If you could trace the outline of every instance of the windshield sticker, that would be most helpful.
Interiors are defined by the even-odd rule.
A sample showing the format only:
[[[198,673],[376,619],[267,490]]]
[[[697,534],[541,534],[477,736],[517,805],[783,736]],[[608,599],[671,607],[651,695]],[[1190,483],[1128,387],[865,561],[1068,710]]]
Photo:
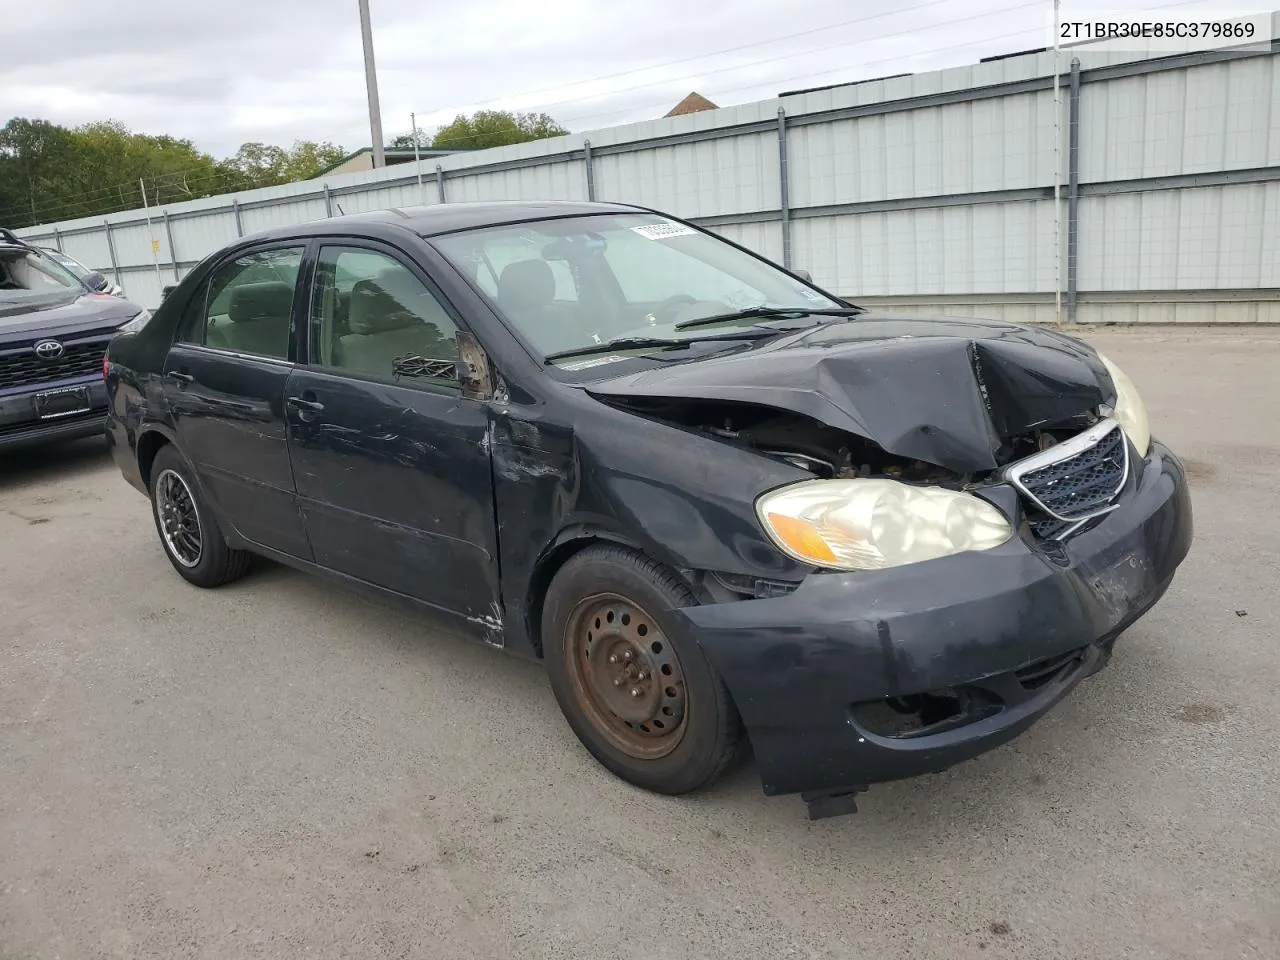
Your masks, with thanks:
[[[618,362],[627,359],[626,357],[615,355],[608,356],[560,364],[562,369],[570,371],[577,371]]]
[[[631,227],[632,231],[650,240],[661,240],[681,236],[695,235],[697,231],[690,227],[669,221],[660,223],[642,225]]]
[[[799,288],[798,291],[800,294],[811,302],[818,303],[824,303],[827,299],[815,291],[808,288]]]

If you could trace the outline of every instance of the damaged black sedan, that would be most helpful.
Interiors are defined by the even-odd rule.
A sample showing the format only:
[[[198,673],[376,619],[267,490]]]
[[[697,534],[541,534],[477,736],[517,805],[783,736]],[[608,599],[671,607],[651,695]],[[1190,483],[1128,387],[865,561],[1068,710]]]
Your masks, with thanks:
[[[1014,738],[1107,661],[1117,636],[1159,600],[1191,545],[1192,519],[1185,474],[1175,455],[1151,436],[1139,393],[1115,365],[1078,340],[1048,330],[964,319],[901,320],[876,316],[709,232],[648,210],[612,204],[507,202],[393,210],[315,222],[240,240],[195,267],[142,329],[117,336],[108,351],[109,437],[123,476],[150,498],[161,545],[179,575],[207,588],[241,577],[256,554],[432,609],[484,642],[546,663],[555,695],[575,735],[608,770],[643,788],[677,795],[710,783],[749,741],[767,794],[802,793],[814,817],[852,810],[851,796],[871,783],[941,770]]]

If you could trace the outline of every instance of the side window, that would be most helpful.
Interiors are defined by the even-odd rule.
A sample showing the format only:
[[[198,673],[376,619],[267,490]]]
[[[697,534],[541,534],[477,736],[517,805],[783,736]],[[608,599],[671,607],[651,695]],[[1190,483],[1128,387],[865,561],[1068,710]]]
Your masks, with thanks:
[[[195,315],[182,321],[182,339],[207,346],[276,359],[287,360],[293,299],[304,247],[265,250],[246,254],[222,265],[215,271],[205,289],[195,294],[187,309]]]
[[[357,374],[389,380],[407,378],[456,382],[454,363],[458,359],[457,328],[438,298],[406,267],[391,256],[365,248],[326,246],[320,251],[311,306],[311,362]]]
[[[178,326],[176,338],[179,343],[196,344],[203,344],[205,308],[209,289],[209,283],[206,279],[189,298],[182,309],[182,313]]]

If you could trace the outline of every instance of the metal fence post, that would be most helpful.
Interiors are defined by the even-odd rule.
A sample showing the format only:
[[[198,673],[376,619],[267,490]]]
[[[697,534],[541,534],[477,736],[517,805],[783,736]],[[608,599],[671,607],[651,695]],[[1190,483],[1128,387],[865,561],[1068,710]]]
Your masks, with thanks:
[[[596,192],[594,176],[592,147],[589,140],[584,140],[583,146],[587,199],[590,202],[594,202],[596,198]]]
[[[1079,211],[1079,168],[1081,79],[1079,58],[1072,58],[1069,85],[1068,164],[1068,191],[1067,260],[1067,296],[1066,311],[1068,323],[1076,324],[1078,295]]]
[[[780,170],[779,187],[783,253],[783,267],[789,271],[792,266],[792,250],[791,217],[789,194],[789,180],[786,115],[783,107],[778,108],[778,139]]]
[[[53,238],[56,249],[61,253],[65,253],[62,244],[60,233],[56,226],[53,231]]]
[[[436,164],[436,178],[438,202],[442,204],[446,203],[445,182],[445,174],[441,164]]]
[[[120,269],[118,262],[111,230],[111,224],[109,220],[104,219],[105,234],[110,261],[116,284],[123,287]]]
[[[233,199],[232,204],[232,209],[236,230],[237,237],[243,237],[244,233],[241,218],[239,202]]]
[[[166,237],[170,253],[171,266],[175,282],[180,281],[178,262],[173,234],[171,221],[167,210],[163,210],[162,216]]]
[[[333,216],[332,205],[332,199],[329,187],[327,183],[322,184],[323,192],[323,196],[325,207],[325,214],[326,218],[330,218]]]

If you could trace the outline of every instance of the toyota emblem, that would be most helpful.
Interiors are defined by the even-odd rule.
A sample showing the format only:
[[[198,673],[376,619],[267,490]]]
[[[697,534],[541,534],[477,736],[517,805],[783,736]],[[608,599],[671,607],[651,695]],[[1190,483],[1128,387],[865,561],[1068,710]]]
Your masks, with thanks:
[[[55,360],[61,357],[65,351],[63,344],[55,340],[43,340],[35,344],[34,349],[37,356],[44,360]]]

